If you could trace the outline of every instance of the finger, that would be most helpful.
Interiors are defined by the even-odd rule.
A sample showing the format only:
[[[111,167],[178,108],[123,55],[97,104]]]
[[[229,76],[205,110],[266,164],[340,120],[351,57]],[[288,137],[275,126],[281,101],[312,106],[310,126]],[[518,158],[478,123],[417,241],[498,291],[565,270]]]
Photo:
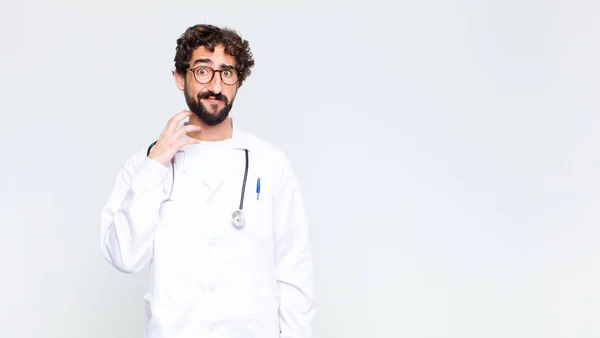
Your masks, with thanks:
[[[174,133],[177,128],[184,119],[194,114],[190,111],[185,110],[180,112],[171,118],[168,123],[166,128],[165,128],[168,133],[170,134]]]
[[[177,127],[180,115],[184,117],[183,118],[187,117],[187,116],[192,114],[192,112],[184,110],[175,115],[168,120],[166,125],[161,132],[159,136],[159,141],[167,137],[172,134]]]
[[[166,128],[165,129],[169,135],[173,134],[175,131],[179,126],[183,120],[193,114],[192,112],[185,110],[184,110],[173,116],[169,121]]]
[[[199,144],[201,141],[195,138],[190,137],[186,137],[184,138],[183,138],[179,141],[178,148],[180,148],[186,145],[193,144]]]
[[[177,132],[173,135],[177,138],[178,138],[185,134],[192,132],[198,131],[202,129],[200,126],[192,125],[185,125],[177,130]]]

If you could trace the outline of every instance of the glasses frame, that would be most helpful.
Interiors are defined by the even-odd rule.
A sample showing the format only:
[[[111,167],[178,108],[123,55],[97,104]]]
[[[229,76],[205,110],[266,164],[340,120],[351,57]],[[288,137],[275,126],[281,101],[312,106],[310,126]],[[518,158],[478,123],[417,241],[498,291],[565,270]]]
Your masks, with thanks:
[[[230,68],[228,69],[217,70],[207,66],[203,65],[202,65],[197,66],[192,68],[189,68],[188,71],[191,71],[194,78],[198,83],[203,84],[207,84],[211,82],[213,80],[216,73],[219,72],[219,77],[221,81],[224,85],[231,86],[236,85],[239,81],[239,77],[240,75],[238,71]],[[206,68],[212,70],[212,75],[210,79],[206,82],[202,82],[197,79],[196,74],[196,69],[198,69],[199,68]],[[225,71],[232,71],[237,74],[237,79],[235,83],[229,84],[224,81],[222,77],[222,72]]]

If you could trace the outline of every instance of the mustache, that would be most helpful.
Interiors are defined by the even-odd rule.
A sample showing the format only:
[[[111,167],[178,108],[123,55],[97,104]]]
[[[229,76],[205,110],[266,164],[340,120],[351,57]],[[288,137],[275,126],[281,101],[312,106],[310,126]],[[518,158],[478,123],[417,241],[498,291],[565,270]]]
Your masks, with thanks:
[[[198,100],[202,99],[206,99],[213,98],[217,100],[220,100],[226,103],[227,103],[227,97],[226,97],[221,93],[216,94],[210,91],[205,91],[207,92],[199,93],[197,96]]]

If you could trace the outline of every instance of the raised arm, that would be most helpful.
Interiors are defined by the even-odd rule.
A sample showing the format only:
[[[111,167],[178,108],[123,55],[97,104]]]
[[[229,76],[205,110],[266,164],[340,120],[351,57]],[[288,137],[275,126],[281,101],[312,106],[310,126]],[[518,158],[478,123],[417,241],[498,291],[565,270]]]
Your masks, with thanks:
[[[183,136],[187,133],[200,130],[200,126],[186,125],[179,128],[180,123],[193,113],[187,111],[183,111],[172,117],[168,122],[160,136],[149,152],[138,153],[127,160],[116,179],[110,196],[102,211],[100,231],[101,243],[101,249],[106,260],[122,272],[135,273],[152,259],[152,247],[155,231],[159,221],[159,213],[160,205],[168,196],[164,185],[169,163],[179,148],[187,144],[198,143],[198,140]]]

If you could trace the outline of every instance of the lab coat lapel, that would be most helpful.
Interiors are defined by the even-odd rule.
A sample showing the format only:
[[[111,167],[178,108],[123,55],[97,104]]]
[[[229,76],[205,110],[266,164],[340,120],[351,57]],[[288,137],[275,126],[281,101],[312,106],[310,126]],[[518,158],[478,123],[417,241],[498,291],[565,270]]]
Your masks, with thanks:
[[[213,192],[217,190],[224,182],[233,177],[244,171],[245,167],[245,157],[243,151],[236,151],[236,156],[229,161],[226,166],[224,166],[223,170],[219,172],[218,176],[211,179],[211,182],[205,182],[210,188]]]
[[[237,150],[236,155],[223,170],[221,175],[212,182],[211,187],[214,193],[226,180],[239,176],[242,180],[246,165],[246,159],[244,150],[249,148],[249,143],[245,133],[233,125],[232,144],[233,148]]]
[[[238,128],[234,126],[232,138],[232,147],[237,150],[235,156],[228,158],[217,173],[208,179],[200,179],[201,182],[214,192],[229,179],[239,176],[241,185],[244,172],[246,166],[245,149],[250,150],[249,141],[245,133]],[[249,162],[251,160],[249,154]]]

